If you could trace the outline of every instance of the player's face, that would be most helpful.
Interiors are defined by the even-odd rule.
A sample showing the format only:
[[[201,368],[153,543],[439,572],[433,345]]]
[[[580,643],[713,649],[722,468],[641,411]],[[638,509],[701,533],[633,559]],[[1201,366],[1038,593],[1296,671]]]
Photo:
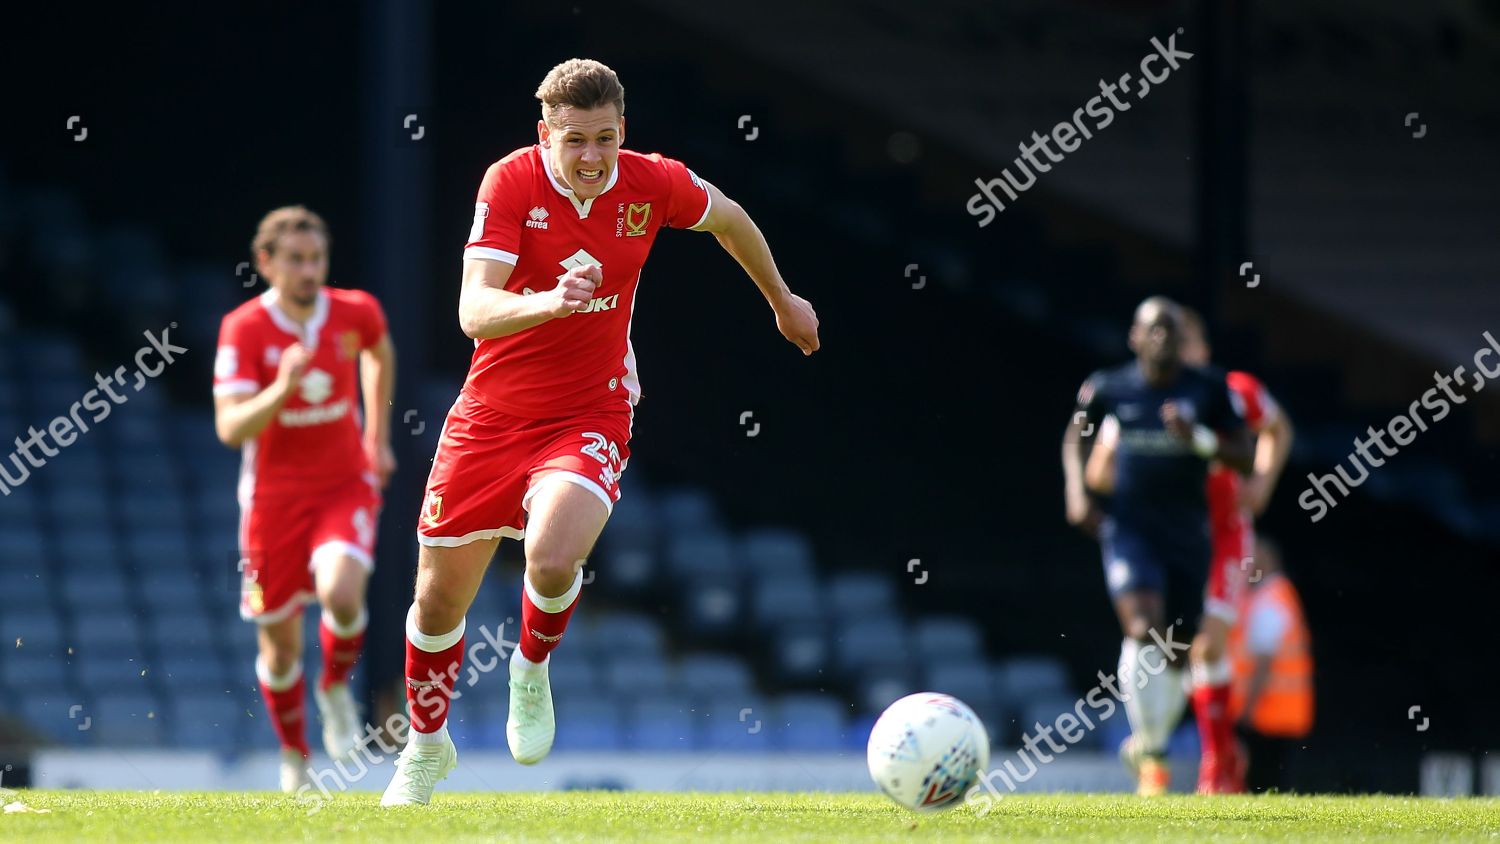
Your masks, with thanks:
[[[1130,339],[1132,348],[1141,360],[1153,364],[1161,364],[1178,360],[1180,339],[1179,322],[1174,311],[1166,307],[1148,307],[1138,313],[1136,322],[1132,327]]]
[[[304,307],[315,305],[318,293],[326,280],[328,265],[328,254],[324,237],[319,233],[307,231],[294,231],[282,235],[277,239],[274,253],[261,253],[257,268],[266,278],[269,285],[294,304]]]
[[[592,199],[602,193],[617,165],[619,148],[623,138],[624,119],[613,104],[591,109],[580,109],[568,106],[552,108],[548,120],[538,121],[539,143],[547,150],[553,173],[561,183],[572,189],[580,200]]]

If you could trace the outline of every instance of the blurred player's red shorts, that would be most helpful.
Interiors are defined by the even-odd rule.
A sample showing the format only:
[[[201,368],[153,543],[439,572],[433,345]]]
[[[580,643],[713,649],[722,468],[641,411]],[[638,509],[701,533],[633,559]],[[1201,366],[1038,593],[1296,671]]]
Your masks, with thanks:
[[[1213,555],[1205,591],[1204,612],[1231,624],[1236,621],[1241,600],[1250,577],[1258,578],[1254,565],[1254,531],[1248,519],[1241,517],[1232,525],[1216,525],[1212,527]]]
[[[534,419],[508,415],[483,404],[465,390],[450,410],[436,451],[419,520],[418,539],[423,545],[451,547],[498,537],[523,538],[531,497],[543,480],[574,483],[596,495],[609,511],[620,496],[618,481],[628,461],[633,409],[625,400],[618,407],[555,419]]]
[[[243,570],[240,609],[242,618],[264,624],[284,619],[315,599],[314,570],[327,559],[348,556],[363,564],[367,570],[373,569],[373,555],[381,497],[374,475],[367,473],[357,480],[325,491],[306,491],[291,495],[266,495],[257,493],[244,516],[240,541]]]

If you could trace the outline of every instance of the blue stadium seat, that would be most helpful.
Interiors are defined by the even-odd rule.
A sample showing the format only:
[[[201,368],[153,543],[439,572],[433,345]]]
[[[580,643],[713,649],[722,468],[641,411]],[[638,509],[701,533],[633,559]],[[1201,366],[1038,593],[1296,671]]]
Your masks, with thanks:
[[[194,574],[173,570],[147,571],[136,576],[136,586],[149,613],[153,614],[186,606],[198,606],[201,600],[202,590]]]
[[[713,497],[706,491],[695,488],[675,488],[660,495],[657,501],[657,507],[662,529],[667,535],[672,536],[704,530],[714,530],[720,528],[720,518]]]
[[[51,656],[64,653],[68,643],[61,620],[46,603],[6,612],[0,616],[0,645],[9,655],[24,651]]]
[[[17,526],[0,531],[0,559],[4,560],[8,568],[16,570],[27,570],[46,567],[48,561],[45,541],[39,529]]]
[[[926,659],[983,658],[982,634],[977,624],[967,618],[948,616],[944,617],[931,617],[919,620],[913,626],[915,649],[919,657]]]
[[[703,720],[702,715],[680,699],[654,698],[637,702],[630,710],[630,718],[626,727],[626,744],[631,748],[643,751],[679,751],[696,749],[700,746],[699,731]]]
[[[92,727],[96,734],[96,740],[100,745],[127,747],[155,747],[164,744],[166,712],[159,699],[147,691],[96,696],[90,713],[94,720]]]
[[[785,528],[762,528],[745,533],[740,539],[738,549],[739,558],[743,560],[754,575],[764,578],[811,578],[815,565],[811,544],[803,534]]]
[[[8,650],[0,664],[0,684],[18,693],[23,700],[33,696],[51,694],[61,694],[70,687],[70,673],[68,661],[55,654],[23,648]]]
[[[773,634],[773,663],[778,679],[787,684],[800,685],[826,680],[832,672],[832,654],[830,645],[821,623],[777,629]]]
[[[836,575],[829,582],[826,594],[829,608],[838,618],[864,617],[894,614],[896,603],[894,583],[888,578],[874,573],[855,572]]]
[[[748,752],[764,752],[772,749],[774,728],[771,722],[772,712],[765,700],[756,694],[747,693],[739,695],[717,696],[704,706],[703,740],[705,749],[719,751]]]
[[[172,716],[168,724],[168,740],[172,745],[186,749],[205,749],[225,752],[239,748],[241,728],[250,717],[237,695],[227,694],[221,691],[183,690],[170,696]]]
[[[886,662],[867,666],[861,670],[856,683],[856,700],[862,712],[879,713],[896,700],[907,695],[919,691],[914,682],[909,664]]]
[[[676,687],[684,694],[697,699],[719,696],[734,695],[747,696],[753,694],[754,681],[749,667],[737,656],[726,654],[713,654],[701,653],[684,656],[675,665]]]
[[[111,472],[118,486],[137,495],[153,495],[167,490],[176,491],[180,483],[166,456],[159,453],[131,452],[114,454],[111,463]]]
[[[909,637],[902,622],[897,618],[877,616],[845,623],[837,630],[834,645],[838,667],[845,672],[856,672],[868,665],[880,663],[910,663]]]
[[[248,683],[250,675],[249,667],[241,666],[239,671],[232,674],[216,650],[211,648],[195,648],[190,651],[168,652],[149,662],[148,677],[177,692],[195,691],[222,692],[231,686],[235,678]]]
[[[71,487],[55,491],[48,497],[48,504],[54,523],[72,526],[87,526],[101,532],[107,530],[111,511],[110,504],[101,487]]]
[[[94,736],[92,715],[84,697],[74,692],[47,692],[28,691],[20,700],[20,715],[22,720],[51,740],[70,745],[87,745],[93,743]]]
[[[602,556],[596,553],[588,564],[596,569],[599,586],[613,594],[634,594],[646,592],[653,585],[658,567],[657,554],[647,546],[636,547],[616,545],[608,548]]]
[[[8,530],[12,527],[21,526],[33,526],[38,524],[40,512],[39,496],[35,490],[36,485],[31,483],[29,476],[22,486],[10,489],[10,495],[0,495],[0,530]],[[10,465],[8,457],[0,457],[7,461],[5,468],[12,478],[17,476],[14,467]],[[1,430],[16,430],[13,426]]]
[[[181,529],[161,529],[155,526],[129,522],[125,536],[125,549],[131,562],[141,571],[159,568],[175,568],[189,566],[193,559],[192,551]],[[238,551],[232,543],[223,549],[222,563],[226,566],[233,567]]]
[[[159,452],[165,449],[168,442],[164,429],[163,418],[156,413],[140,412],[139,405],[132,396],[131,412],[122,413],[107,426],[110,438],[117,444],[133,451]]]
[[[107,569],[98,569],[84,572],[68,572],[61,581],[64,602],[76,612],[86,613],[99,609],[108,610],[129,606],[129,595],[124,577],[120,572]]]
[[[84,371],[84,360],[77,344],[68,336],[60,333],[28,331],[16,338],[19,342],[16,347],[24,366],[23,371],[34,379],[78,381],[78,384],[67,384],[72,389],[88,382],[81,380],[81,375]],[[77,400],[79,396],[75,395],[61,407],[66,409],[73,400]]]
[[[29,571],[19,571],[15,574],[6,576],[5,587],[0,593],[0,624],[10,614],[21,610],[40,609],[49,609],[53,603],[53,581],[47,569],[39,567]],[[0,635],[0,646],[7,640]]]
[[[961,658],[957,660],[931,663],[926,668],[923,690],[949,694],[969,705],[985,724],[992,741],[1010,741],[1008,724],[1012,710],[1003,704],[995,694],[988,665],[979,660]]]
[[[548,671],[550,684],[555,695],[560,698],[564,696],[577,697],[593,697],[599,693],[601,685],[599,674],[590,658],[582,653],[569,652],[556,654],[550,661]],[[497,676],[502,668],[496,668]]]
[[[835,697],[824,695],[800,694],[783,696],[773,708],[772,739],[778,748],[796,752],[836,751],[845,745],[844,731],[848,706]]]
[[[619,660],[626,661],[659,656],[662,651],[662,633],[656,621],[647,616],[633,613],[616,613],[600,618],[595,625],[593,634],[599,640],[611,643],[612,651]]]
[[[1018,712],[1017,723],[1018,735],[1037,734],[1036,724],[1053,727],[1059,715],[1063,713],[1072,713],[1074,721],[1078,719],[1077,699],[1065,694],[1051,694],[1028,701]],[[1070,734],[1076,732],[1083,733],[1076,745],[1089,748],[1097,743],[1098,735],[1096,731],[1086,729],[1085,725],[1080,721],[1077,725],[1067,724]],[[1098,721],[1094,710],[1085,705],[1081,711],[1097,725]],[[1061,741],[1058,731],[1054,728],[1053,735]]]
[[[688,579],[681,587],[684,610],[684,623],[689,630],[695,633],[712,637],[729,635],[739,630],[739,622],[744,612],[744,592],[720,576],[699,575]]]
[[[752,586],[750,612],[753,623],[761,627],[773,628],[819,621],[826,616],[818,583],[810,577],[790,575],[786,577],[763,577]]]
[[[624,744],[623,718],[620,707],[612,702],[572,695],[557,697],[557,729],[554,748],[560,750],[586,750],[595,751],[620,749]]]
[[[926,665],[925,673],[924,690],[947,694],[959,698],[977,711],[993,709],[997,701],[992,684],[990,671],[984,662],[960,659],[956,660],[930,663]]]
[[[197,652],[199,648],[213,647],[214,641],[212,633],[214,625],[208,613],[195,603],[183,603],[156,609],[144,615],[143,620],[147,646],[159,654],[177,651]]]
[[[106,696],[133,691],[150,689],[156,680],[151,674],[151,666],[142,655],[96,653],[81,649],[74,658],[77,680],[82,687],[99,695]]]
[[[100,571],[119,573],[121,562],[114,537],[106,527],[99,526],[106,522],[95,522],[95,526],[66,531],[58,539],[58,552],[65,571],[71,574],[81,573],[91,575]]]
[[[618,699],[633,698],[667,689],[671,681],[671,673],[665,663],[655,656],[621,656],[617,660],[608,662],[604,669],[604,687],[611,696]]]
[[[120,502],[119,512],[123,521],[134,529],[171,531],[180,534],[187,530],[188,520],[182,499],[171,487],[154,489],[149,495],[126,495]]]
[[[736,585],[742,573],[735,560],[733,545],[728,535],[717,531],[701,530],[676,536],[669,541],[666,554],[667,569],[675,576],[681,576],[718,579],[730,586]]]
[[[144,641],[137,618],[128,608],[116,607],[102,607],[73,612],[71,631],[71,643],[78,651],[87,655],[122,655],[128,658],[138,657],[144,653]]]
[[[1008,658],[997,663],[994,673],[996,691],[1002,701],[1009,703],[1022,703],[1033,698],[1054,693],[1064,695],[1070,693],[1066,669],[1062,661],[1052,656],[1037,655]]]
[[[615,504],[608,523],[601,536],[601,546],[611,553],[626,549],[638,550],[654,548],[659,534],[659,514],[655,499],[637,485],[633,485],[622,494],[620,501]]]
[[[89,490],[100,490],[107,488],[107,483],[104,462],[98,451],[81,446],[84,441],[79,440],[56,458],[50,461],[46,467],[48,481],[54,491]]]

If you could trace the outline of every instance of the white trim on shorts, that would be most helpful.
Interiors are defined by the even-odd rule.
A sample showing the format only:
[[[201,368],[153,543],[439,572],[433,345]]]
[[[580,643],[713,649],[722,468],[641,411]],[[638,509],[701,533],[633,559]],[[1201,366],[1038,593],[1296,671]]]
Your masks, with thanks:
[[[499,538],[524,539],[526,529],[509,526],[504,526],[494,529],[482,529],[457,537],[440,537],[428,536],[418,532],[417,537],[419,544],[430,547],[456,547],[468,544],[475,541]]]
[[[587,489],[603,502],[606,507],[608,515],[612,515],[613,500],[607,491],[596,481],[579,473],[563,469],[553,469],[531,484],[523,498],[522,507],[529,513],[529,506],[532,498],[543,485],[554,479],[574,484]]]

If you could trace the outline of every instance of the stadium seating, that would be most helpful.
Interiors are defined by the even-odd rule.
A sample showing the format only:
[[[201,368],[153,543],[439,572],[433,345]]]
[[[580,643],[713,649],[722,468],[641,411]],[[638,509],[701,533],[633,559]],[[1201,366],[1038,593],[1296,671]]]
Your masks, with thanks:
[[[551,672],[561,722],[558,749],[748,752],[839,749],[859,742],[849,731],[921,680],[998,713],[1002,697],[996,687],[1053,691],[1057,674],[1046,666],[1015,664],[985,673],[982,637],[973,622],[949,616],[904,620],[892,580],[872,573],[823,571],[806,536],[785,526],[730,532],[711,494],[692,487],[654,490],[637,471],[606,532],[591,571],[602,604],[577,618]],[[235,535],[239,515],[232,488],[239,458],[215,441],[208,413],[163,404],[155,391],[143,391],[98,427],[106,431],[78,441],[0,502],[0,559],[37,563],[0,594],[0,636],[21,646],[0,651],[0,703],[13,700],[17,713],[48,739],[68,745],[171,746],[231,753],[272,743],[252,674],[256,637],[237,615],[239,580]],[[70,405],[87,379],[81,351],[60,334],[29,336],[24,360],[38,364],[22,379],[9,364],[0,365],[0,420],[28,418],[22,411]],[[461,687],[451,729],[467,746],[504,747],[505,676],[493,673]],[[509,574],[492,577],[471,610],[470,620],[515,636],[520,584]],[[656,587],[667,576],[681,612],[668,619],[627,610]],[[317,641],[317,611],[303,615],[305,640]],[[910,668],[917,658],[933,664],[919,679]],[[767,697],[766,689],[820,689]],[[450,395],[430,402],[439,417]]]

